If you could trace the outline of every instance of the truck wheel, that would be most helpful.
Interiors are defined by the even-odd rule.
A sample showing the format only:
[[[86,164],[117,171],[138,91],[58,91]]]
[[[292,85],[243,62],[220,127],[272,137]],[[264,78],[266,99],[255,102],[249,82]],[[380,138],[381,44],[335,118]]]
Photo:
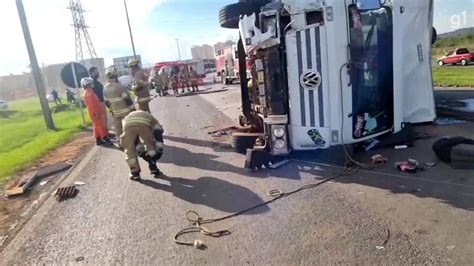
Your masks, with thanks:
[[[464,66],[466,66],[468,63],[466,59],[462,59],[461,61],[461,65]]]
[[[437,38],[437,31],[434,26],[432,29],[432,37],[431,41],[432,45],[436,42]]]
[[[261,7],[272,1],[270,0],[256,0],[252,1],[240,2],[225,6],[219,10],[219,22],[222,28],[238,29],[239,19],[240,15],[250,15],[256,12],[259,12]]]
[[[441,60],[439,60],[438,63],[439,66],[443,66],[444,64],[445,63]]]
[[[251,149],[255,147],[254,146],[259,135],[262,135],[258,133],[251,133],[233,132],[231,138],[232,136],[231,145],[232,147],[236,152],[245,154],[247,150],[247,149]]]

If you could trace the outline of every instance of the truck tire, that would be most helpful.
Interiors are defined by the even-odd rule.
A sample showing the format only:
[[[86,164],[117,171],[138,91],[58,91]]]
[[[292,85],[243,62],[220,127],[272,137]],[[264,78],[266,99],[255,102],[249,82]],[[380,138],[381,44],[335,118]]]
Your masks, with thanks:
[[[466,59],[462,59],[460,62],[462,66],[466,66],[468,63]]]
[[[437,38],[437,31],[434,26],[432,29],[432,36],[431,43],[432,45],[436,42]]]
[[[252,1],[244,1],[228,5],[220,9],[219,14],[219,22],[222,28],[226,28],[233,29],[238,29],[239,19],[240,15],[250,15],[256,12],[259,12],[261,7],[272,1],[270,0],[256,0]]]
[[[252,149],[254,146],[259,135],[261,135],[262,134],[255,133],[251,133],[234,132],[231,136],[231,145],[234,150],[239,153],[245,154],[247,150],[248,149]]]

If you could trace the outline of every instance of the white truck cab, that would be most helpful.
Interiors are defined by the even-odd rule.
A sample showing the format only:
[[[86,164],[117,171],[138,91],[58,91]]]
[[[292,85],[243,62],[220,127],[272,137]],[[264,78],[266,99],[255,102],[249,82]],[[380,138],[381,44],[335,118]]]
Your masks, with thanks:
[[[255,92],[242,81],[242,103],[245,121],[262,134],[266,150],[273,155],[284,155],[293,150],[308,150],[323,149],[335,145],[358,143],[383,134],[400,132],[403,123],[432,122],[436,116],[435,112],[431,68],[433,0],[297,0],[263,1],[256,0],[232,4],[221,9],[220,22],[223,27],[238,28],[240,33],[240,58],[249,57],[254,59],[253,80],[259,85]]]

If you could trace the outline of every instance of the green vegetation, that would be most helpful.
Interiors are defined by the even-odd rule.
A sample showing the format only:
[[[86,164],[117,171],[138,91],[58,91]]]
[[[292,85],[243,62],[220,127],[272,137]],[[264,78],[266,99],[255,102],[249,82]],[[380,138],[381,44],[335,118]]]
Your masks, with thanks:
[[[437,40],[433,46],[433,57],[436,59],[446,54],[444,51],[451,51],[457,48],[468,48],[471,52],[474,51],[474,34],[463,34],[465,35],[452,36],[454,37],[438,38]]]
[[[441,67],[437,66],[433,66],[433,78],[434,84],[438,86],[451,87],[467,87],[474,86],[474,66],[468,66],[464,67],[460,66],[445,66]]]
[[[9,110],[0,110],[0,184],[4,183],[6,177],[37,159],[53,148],[70,140],[75,133],[81,130],[81,116],[76,108],[66,111],[53,114],[56,130],[48,130],[46,129],[38,98],[30,98],[11,102],[9,102]]]
[[[468,48],[472,52],[474,52],[474,34],[465,34],[451,37],[439,38],[433,46],[432,54],[433,58],[433,78],[435,86],[474,87],[474,66],[463,67],[459,65],[455,66],[451,66],[449,65],[441,67],[437,66],[437,59],[446,54],[444,51],[452,51],[457,48]]]

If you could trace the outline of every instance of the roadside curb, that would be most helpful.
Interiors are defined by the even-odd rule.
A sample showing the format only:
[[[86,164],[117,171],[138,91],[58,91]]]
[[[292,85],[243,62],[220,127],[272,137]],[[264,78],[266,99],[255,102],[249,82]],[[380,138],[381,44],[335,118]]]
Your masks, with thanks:
[[[79,174],[92,159],[99,149],[97,146],[93,146],[86,154],[78,158],[78,162],[71,167],[66,173],[59,178],[57,183],[47,191],[41,193],[36,203],[37,207],[29,214],[27,218],[20,222],[12,232],[9,232],[8,237],[3,244],[0,259],[0,264],[5,265],[4,258],[12,257],[24,243],[28,235],[31,235],[41,222],[46,218],[49,211],[57,202],[53,194],[62,184],[70,182],[70,183],[77,178]]]

